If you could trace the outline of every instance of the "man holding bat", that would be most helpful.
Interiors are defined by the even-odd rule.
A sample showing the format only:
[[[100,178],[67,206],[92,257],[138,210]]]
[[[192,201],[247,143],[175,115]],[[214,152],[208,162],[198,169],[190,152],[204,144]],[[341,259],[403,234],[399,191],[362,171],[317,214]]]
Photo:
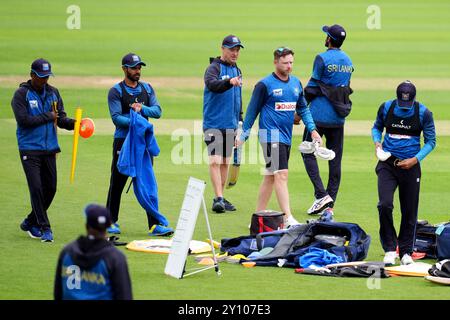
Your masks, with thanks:
[[[236,209],[233,204],[226,200],[223,196],[224,189],[228,174],[230,160],[236,135],[239,120],[242,120],[242,96],[241,92],[242,80],[242,75],[240,70],[236,64],[240,51],[243,46],[239,38],[233,35],[229,35],[223,39],[222,46],[222,53],[220,57],[212,59],[205,73],[204,78],[205,85],[204,92],[203,121],[203,129],[209,157],[209,171],[215,195],[213,201],[212,210],[217,213],[222,213],[226,211],[235,211]]]
[[[297,220],[292,215],[289,202],[288,181],[288,164],[290,152],[294,119],[294,114],[298,114],[301,118],[313,139],[321,144],[321,138],[317,131],[303,95],[303,89],[299,79],[291,75],[294,59],[294,52],[286,47],[280,47],[274,51],[274,60],[275,72],[258,82],[255,87],[247,110],[243,126],[243,132],[236,143],[239,147],[249,137],[251,128],[259,113],[259,138],[263,151],[266,164],[263,181],[260,187],[256,211],[265,211],[274,188],[281,211],[286,214],[286,226],[298,224]]]

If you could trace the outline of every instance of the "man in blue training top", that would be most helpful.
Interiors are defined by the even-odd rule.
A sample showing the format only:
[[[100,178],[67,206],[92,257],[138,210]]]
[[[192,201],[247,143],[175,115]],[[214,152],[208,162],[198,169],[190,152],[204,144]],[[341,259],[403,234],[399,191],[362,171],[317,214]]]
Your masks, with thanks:
[[[154,90],[149,83],[139,81],[141,74],[141,68],[146,65],[139,56],[133,53],[129,53],[122,58],[122,69],[125,75],[124,80],[115,85],[109,90],[108,97],[108,103],[111,117],[115,127],[110,183],[106,206],[111,213],[113,224],[108,229],[108,233],[119,234],[121,231],[118,223],[121,198],[122,193],[127,181],[128,176],[121,174],[118,170],[117,163],[121,149],[129,130],[130,118],[130,109],[139,112],[145,119],[152,118],[157,119],[161,117],[161,109]],[[163,236],[173,233],[172,229],[162,225],[159,225],[157,220],[153,218],[151,214],[147,212],[149,235]]]
[[[242,97],[241,93],[242,79],[242,74],[236,63],[239,56],[240,50],[243,46],[239,38],[233,35],[229,35],[223,39],[221,48],[222,52],[221,56],[212,60],[205,73],[204,78],[205,85],[204,92],[203,119],[203,129],[209,157],[209,172],[215,195],[213,201],[212,210],[217,213],[222,213],[226,211],[236,211],[235,206],[225,199],[223,195],[225,185],[228,174],[230,159],[235,140],[238,123],[242,118]]]
[[[327,34],[325,44],[328,50],[316,56],[313,68],[312,76],[305,90],[305,97],[309,104],[309,108],[320,135],[326,137],[326,147],[335,152],[335,158],[329,162],[329,175],[327,188],[325,189],[321,178],[316,158],[313,154],[302,154],[305,167],[314,188],[315,201],[306,213],[311,214],[318,214],[326,208],[333,207],[336,200],[341,178],[341,163],[343,151],[344,129],[345,118],[351,111],[351,102],[348,96],[353,92],[350,88],[350,80],[353,70],[352,62],[348,55],[340,49],[346,37],[346,32],[342,26],[338,25],[325,26],[321,29]],[[303,141],[312,141],[309,133],[306,129],[303,137]]]
[[[420,162],[434,149],[436,142],[435,128],[432,113],[427,107],[415,100],[416,94],[416,88],[410,81],[406,81],[397,86],[397,99],[387,101],[381,105],[378,111],[376,120],[372,129],[372,137],[375,144],[376,153],[391,153],[389,158],[378,156],[380,160],[376,167],[376,173],[378,177],[378,189],[379,199],[378,206],[380,226],[380,240],[385,253],[384,263],[390,265],[395,264],[397,245],[402,265],[413,263],[412,256],[418,211],[421,170]],[[393,195],[398,186],[402,219],[401,219],[400,232],[397,237],[393,222]],[[421,148],[420,137],[423,131],[424,144]],[[383,142],[381,143],[384,128],[386,131]]]
[[[113,243],[106,240],[106,228],[111,225],[111,219],[109,211],[105,207],[95,204],[90,204],[85,208],[86,226],[87,236],[81,236],[76,240],[66,246],[59,255],[56,271],[54,287],[54,300],[132,300],[132,295],[131,282],[125,255],[120,251],[114,247]]]
[[[75,120],[66,116],[63,101],[57,89],[48,84],[49,77],[53,75],[50,62],[42,58],[34,61],[31,66],[30,75],[31,79],[21,84],[14,94],[11,104],[17,123],[17,137],[20,156],[25,175],[27,179],[31,202],[31,211],[20,225],[21,230],[25,231],[33,238],[40,238],[42,242],[54,242],[53,234],[47,212],[54,198],[57,188],[57,178],[56,155],[61,151],[58,142],[57,127],[69,130],[74,130]]]
[[[298,114],[302,119],[308,131],[314,140],[321,142],[321,138],[317,131],[303,95],[303,89],[299,79],[291,75],[294,59],[294,53],[290,48],[282,47],[274,50],[274,61],[275,71],[271,74],[256,84],[247,110],[243,126],[243,132],[236,142],[238,146],[243,144],[249,136],[252,127],[259,113],[259,138],[266,163],[263,181],[260,187],[256,211],[265,211],[274,188],[281,211],[286,214],[286,226],[298,224],[297,220],[292,215],[289,202],[288,179],[288,163],[290,154],[294,117],[294,113]]]

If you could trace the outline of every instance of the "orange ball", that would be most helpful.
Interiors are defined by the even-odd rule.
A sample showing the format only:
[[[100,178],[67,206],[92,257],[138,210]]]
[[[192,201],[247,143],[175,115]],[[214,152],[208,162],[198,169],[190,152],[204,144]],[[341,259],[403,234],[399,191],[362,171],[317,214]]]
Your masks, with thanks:
[[[87,138],[91,137],[94,133],[95,129],[95,125],[92,119],[88,118],[85,118],[81,120],[80,124],[80,128],[79,133],[81,137],[86,138]]]

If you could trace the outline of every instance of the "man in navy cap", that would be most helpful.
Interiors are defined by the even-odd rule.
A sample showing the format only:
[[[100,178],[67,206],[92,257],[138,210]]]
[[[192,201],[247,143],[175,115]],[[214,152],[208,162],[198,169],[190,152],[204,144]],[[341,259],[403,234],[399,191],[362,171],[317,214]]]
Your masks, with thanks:
[[[380,240],[385,253],[384,263],[389,264],[395,264],[396,254],[396,247],[398,246],[402,264],[409,264],[413,262],[411,256],[413,249],[418,211],[419,194],[421,174],[421,168],[420,164],[429,153],[434,149],[436,142],[435,128],[432,113],[426,106],[416,100],[416,87],[409,81],[404,81],[397,88],[397,99],[386,101],[379,108],[376,120],[372,129],[372,136],[379,161],[376,167],[376,171],[378,178],[378,189],[379,199],[378,206],[380,226]],[[398,186],[402,219],[398,237],[393,222],[393,195]],[[423,131],[424,144],[421,148],[420,136]],[[382,143],[382,133],[385,128],[384,139]],[[389,158],[383,157],[386,152]]]
[[[326,138],[326,147],[335,152],[335,159],[328,161],[329,169],[328,183],[326,189],[321,178],[316,158],[313,154],[302,154],[305,167],[314,188],[315,201],[306,213],[311,214],[318,214],[326,208],[333,207],[337,197],[341,178],[341,162],[343,151],[344,129],[345,117],[349,114],[351,107],[349,96],[352,92],[349,85],[353,69],[352,61],[346,53],[340,49],[346,37],[346,31],[339,25],[323,26],[322,31],[326,33],[325,45],[328,50],[316,56],[310,81],[305,89],[305,97],[308,102],[313,119],[317,127],[318,133]],[[305,129],[303,139],[305,141],[312,141],[310,133]]]
[[[239,38],[234,35],[228,35],[223,39],[221,48],[222,52],[221,56],[210,60],[210,64],[206,70],[204,77],[205,86],[204,90],[203,113],[203,129],[209,157],[209,171],[211,180],[215,195],[213,201],[212,210],[217,213],[222,213],[226,211],[236,211],[234,205],[224,198],[223,194],[228,172],[230,160],[239,121],[242,121],[242,74],[236,63],[239,57],[240,51],[243,46]]]
[[[59,255],[56,272],[54,287],[54,296],[55,300],[132,300],[132,295],[131,283],[126,258],[124,254],[115,248],[113,244],[106,240],[106,230],[111,224],[111,217],[109,212],[105,207],[94,204],[89,204],[84,210],[86,221],[87,236],[81,236],[75,241],[66,246]]]
[[[110,114],[115,127],[110,183],[106,207],[110,210],[113,224],[108,228],[108,232],[114,234],[121,234],[120,227],[118,223],[121,198],[122,193],[128,178],[129,177],[120,173],[117,166],[120,151],[127,135],[129,130],[131,109],[139,113],[146,119],[151,118],[157,119],[161,117],[162,111],[153,88],[149,83],[140,81],[141,71],[142,66],[146,66],[139,56],[133,53],[129,53],[122,58],[122,69],[124,73],[124,80],[113,86],[109,91],[108,98],[108,102]],[[149,231],[149,235],[162,236],[171,234],[174,231],[166,226],[159,225],[157,220],[153,218],[151,214],[147,211],[147,216]]]
[[[42,242],[53,242],[53,235],[47,211],[51,204],[56,192],[57,180],[56,153],[60,153],[57,136],[57,127],[73,131],[75,120],[67,117],[62,99],[57,89],[48,84],[49,76],[53,75],[50,62],[42,58],[36,60],[32,63],[30,73],[31,79],[26,82],[20,84],[13,97],[11,103],[17,123],[17,137],[20,157],[27,181],[31,200],[31,212],[21,223],[20,228],[25,231],[33,238],[40,238]]]

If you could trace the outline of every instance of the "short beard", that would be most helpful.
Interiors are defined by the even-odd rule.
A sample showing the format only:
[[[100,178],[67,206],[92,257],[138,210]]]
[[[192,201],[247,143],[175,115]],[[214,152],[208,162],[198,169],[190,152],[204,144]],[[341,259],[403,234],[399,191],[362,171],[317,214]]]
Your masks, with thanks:
[[[140,77],[140,75],[134,75],[134,76],[133,78],[129,72],[126,72],[126,77],[131,81],[135,82],[139,81]]]

